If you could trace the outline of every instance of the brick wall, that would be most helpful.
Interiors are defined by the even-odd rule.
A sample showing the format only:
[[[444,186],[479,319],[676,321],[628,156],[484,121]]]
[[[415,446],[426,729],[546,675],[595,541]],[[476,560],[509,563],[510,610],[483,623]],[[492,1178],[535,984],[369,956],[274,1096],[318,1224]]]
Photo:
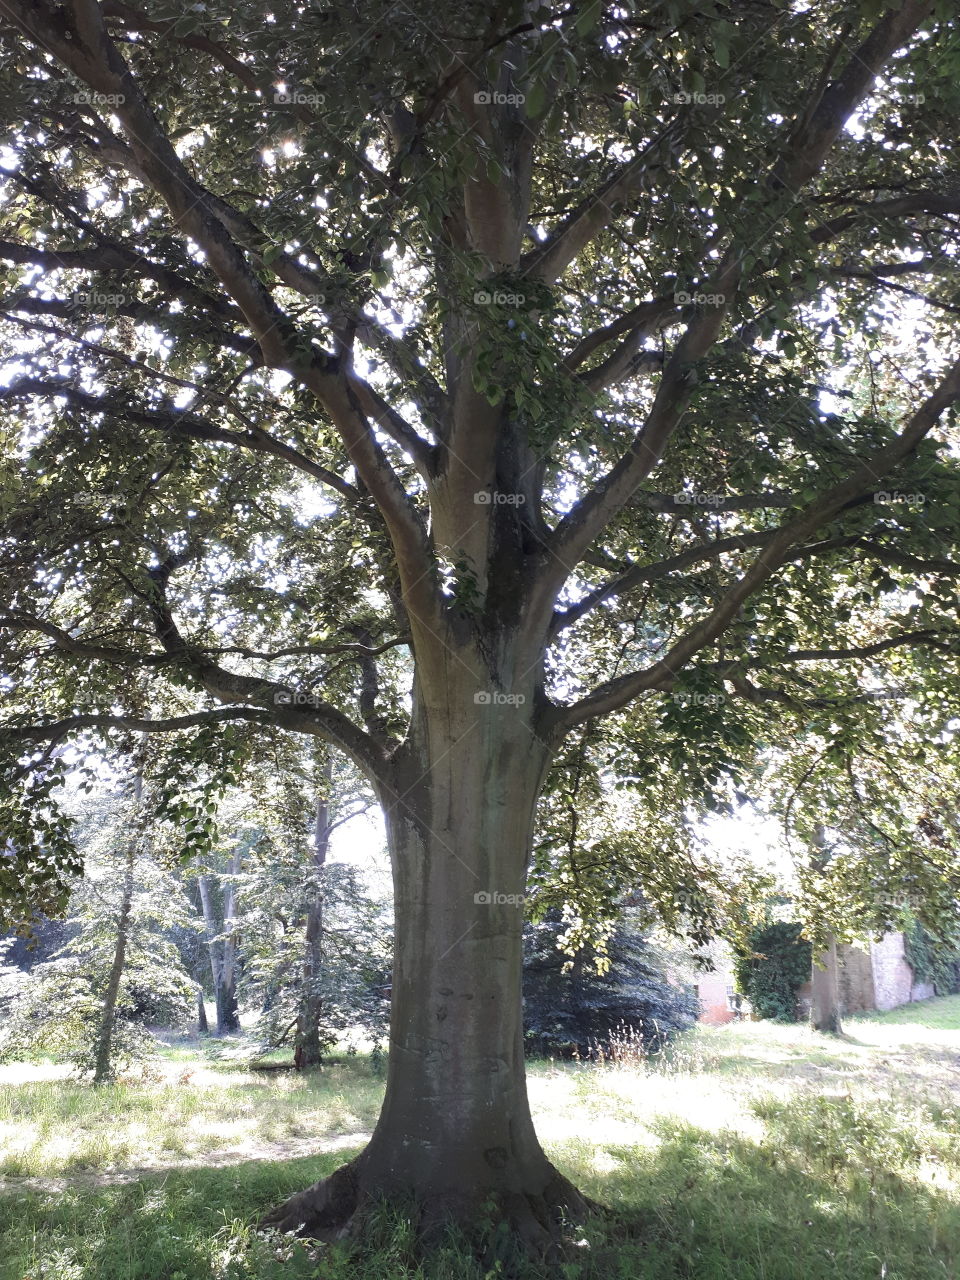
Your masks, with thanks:
[[[697,991],[700,1002],[699,1021],[711,1025],[720,1025],[731,1021],[734,1016],[728,1001],[728,986],[733,986],[733,971],[723,966],[712,972],[698,974]]]
[[[869,948],[843,944],[838,949],[839,979],[841,1011],[846,1015],[873,1009],[889,1010],[912,1001],[927,999],[935,994],[932,984],[915,982],[912,969],[905,957],[903,933],[889,933],[878,942],[870,942]],[[729,1006],[728,993],[734,982],[731,957],[728,950],[719,945],[714,955],[715,971],[698,974],[697,989],[701,1008],[699,1021],[712,1025],[720,1025],[731,1021],[734,1015]],[[798,992],[798,1005],[801,1018],[809,1011],[810,983],[805,983]]]
[[[935,994],[932,984],[915,982],[912,968],[906,960],[904,952],[904,937],[902,933],[889,933],[878,942],[874,941],[870,943],[876,1001],[875,1007],[880,1010],[889,1010],[912,1001],[930,998]]]
[[[874,972],[870,954],[859,947],[844,944],[838,947],[838,971],[840,1003],[843,1014],[851,1014],[876,1008]]]

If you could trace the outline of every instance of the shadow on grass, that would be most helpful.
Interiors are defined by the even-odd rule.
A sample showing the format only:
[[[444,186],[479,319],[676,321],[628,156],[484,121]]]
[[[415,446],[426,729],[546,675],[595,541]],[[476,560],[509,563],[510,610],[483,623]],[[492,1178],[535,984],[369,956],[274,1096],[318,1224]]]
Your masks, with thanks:
[[[45,1280],[395,1280],[484,1280],[488,1277],[556,1277],[561,1280],[823,1280],[940,1280],[960,1274],[960,1209],[944,1190],[858,1162],[816,1168],[807,1153],[791,1147],[774,1120],[760,1143],[732,1134],[715,1134],[678,1123],[661,1122],[657,1148],[610,1147],[558,1154],[558,1163],[592,1195],[612,1208],[608,1220],[591,1225],[566,1268],[490,1271],[451,1247],[416,1264],[408,1231],[386,1218],[352,1256],[341,1249],[308,1250],[284,1241],[259,1242],[249,1229],[256,1216],[295,1190],[332,1171],[350,1152],[276,1163],[249,1163],[222,1170],[187,1170],[125,1186],[47,1196],[32,1194],[0,1198],[0,1280],[42,1275]],[[598,1173],[593,1159],[602,1149],[608,1172]]]
[[[251,1224],[265,1211],[295,1191],[328,1174],[356,1152],[346,1151],[273,1163],[256,1161],[216,1170],[183,1170],[146,1178],[134,1183],[91,1190],[77,1189],[51,1194],[32,1192],[0,1196],[0,1280],[14,1280],[41,1274],[44,1280],[222,1280],[293,1280],[313,1272],[281,1267],[279,1260],[266,1258],[264,1249],[251,1249]]]

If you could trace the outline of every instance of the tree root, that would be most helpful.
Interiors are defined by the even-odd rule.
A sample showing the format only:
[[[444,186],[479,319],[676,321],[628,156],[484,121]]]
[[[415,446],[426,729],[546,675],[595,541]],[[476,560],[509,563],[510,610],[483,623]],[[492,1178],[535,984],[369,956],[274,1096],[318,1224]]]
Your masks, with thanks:
[[[303,1237],[325,1240],[341,1239],[348,1234],[350,1224],[357,1212],[361,1199],[355,1162],[350,1162],[335,1171],[332,1175],[293,1195],[264,1217],[258,1225]]]
[[[410,1213],[417,1245],[425,1250],[438,1246],[454,1232],[467,1241],[477,1256],[488,1263],[513,1255],[555,1260],[566,1256],[571,1242],[571,1230],[606,1210],[580,1193],[567,1179],[555,1171],[547,1185],[537,1192],[491,1192],[482,1197],[464,1192],[447,1191],[391,1205]],[[376,1213],[393,1200],[379,1189],[359,1157],[325,1179],[292,1196],[262,1219],[259,1226],[320,1241],[368,1240]]]

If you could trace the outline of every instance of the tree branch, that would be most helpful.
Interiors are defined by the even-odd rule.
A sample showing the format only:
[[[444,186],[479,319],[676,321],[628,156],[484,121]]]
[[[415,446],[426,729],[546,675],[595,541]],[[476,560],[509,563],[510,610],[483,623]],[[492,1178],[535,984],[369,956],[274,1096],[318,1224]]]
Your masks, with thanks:
[[[74,732],[87,728],[115,728],[141,732],[174,732],[207,724],[243,720],[272,724],[274,718],[271,713],[262,708],[244,707],[223,707],[177,716],[148,719],[139,717],[104,714],[87,714],[68,717],[59,720],[29,725],[5,723],[3,727],[4,738],[12,742],[50,741],[58,743]]]
[[[15,399],[21,396],[44,396],[64,398],[70,403],[91,413],[99,413],[174,435],[205,442],[231,444],[251,451],[276,457],[333,489],[352,504],[362,504],[362,493],[347,481],[261,429],[253,427],[245,432],[227,430],[187,410],[154,409],[133,405],[125,395],[95,395],[81,390],[66,380],[22,377],[0,388],[0,401]]]
[[[685,129],[683,116],[679,115],[636,156],[622,165],[594,192],[581,201],[544,242],[521,259],[521,271],[544,281],[556,281],[581,252],[611,221],[627,198],[640,188],[651,188],[661,179]]]
[[[594,540],[624,506],[633,492],[657,464],[687,407],[695,381],[694,366],[714,345],[724,317],[740,284],[747,245],[733,241],[705,289],[721,301],[694,316],[666,364],[651,410],[628,450],[593,490],[580,499],[554,530],[544,571],[544,591],[551,592],[572,572]],[[811,102],[766,179],[767,212],[774,223],[802,187],[820,168],[846,121],[869,91],[874,79],[892,53],[913,34],[930,11],[930,0],[905,0],[899,9],[883,16],[829,87],[816,91],[816,100]]]
[[[566,610],[555,614],[550,633],[550,642],[554,642],[561,632],[574,624],[605,601],[622,595],[640,585],[661,579],[676,571],[705,560],[711,560],[724,553],[764,545],[771,537],[773,531],[765,530],[737,535],[685,550],[665,560],[646,565],[634,565],[615,578],[596,588]]]
[[[960,654],[956,646],[941,638],[944,634],[956,641],[960,636],[958,632],[940,632],[933,628],[908,632],[866,645],[834,649],[802,650],[789,651],[778,660],[778,665],[784,662],[828,661],[867,658],[894,648],[913,645],[924,645],[955,656]]]
[[[564,359],[563,364],[568,371],[574,372],[600,347],[616,338],[627,334],[641,341],[659,330],[667,319],[677,314],[677,304],[672,297],[661,297],[640,304],[610,323],[584,336]]]
[[[433,563],[429,537],[419,513],[387,460],[346,380],[345,371],[329,354],[303,347],[302,336],[245,259],[240,245],[260,233],[222,199],[211,194],[187,171],[141,93],[139,84],[107,33],[97,0],[70,0],[68,9],[53,10],[48,4],[9,0],[7,13],[23,33],[51,52],[74,74],[96,92],[112,95],[138,172],[163,199],[180,229],[201,247],[214,274],[244,314],[269,365],[289,372],[312,392],[333,421],[361,478],[382,512],[392,540],[411,618],[422,617],[428,627],[437,627],[442,613],[442,596],[437,577],[429,568]],[[288,269],[301,277],[310,275],[288,258]],[[64,13],[72,14],[72,30],[64,21]]]
[[[798,543],[836,516],[846,506],[874,486],[875,482],[901,462],[936,424],[945,409],[960,399],[960,360],[955,361],[933,393],[914,414],[898,437],[873,455],[794,518],[778,528],[752,565],[728,590],[709,615],[672,645],[666,656],[647,669],[610,680],[579,702],[556,711],[556,720],[562,730],[620,708],[646,689],[657,688],[662,680],[676,675],[697,653],[723,633],[737,615],[743,603],[785,563]]]

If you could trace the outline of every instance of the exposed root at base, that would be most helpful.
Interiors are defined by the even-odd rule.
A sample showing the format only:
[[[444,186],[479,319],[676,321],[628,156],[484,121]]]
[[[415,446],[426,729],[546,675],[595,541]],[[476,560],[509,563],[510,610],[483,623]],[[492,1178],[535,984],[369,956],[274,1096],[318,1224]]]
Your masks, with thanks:
[[[561,1259],[570,1241],[570,1227],[583,1225],[590,1217],[607,1212],[585,1196],[557,1171],[541,1192],[496,1192],[481,1200],[465,1193],[446,1192],[398,1205],[414,1222],[416,1239],[425,1250],[441,1243],[453,1229],[474,1245],[478,1257],[501,1256],[504,1251],[542,1258]],[[294,1195],[262,1219],[259,1226],[327,1242],[368,1238],[367,1228],[378,1210],[390,1201],[374,1186],[364,1186],[363,1168],[355,1160],[314,1185]]]
[[[293,1195],[263,1218],[259,1225],[303,1237],[325,1240],[341,1239],[348,1234],[350,1224],[362,1202],[354,1161],[336,1170],[332,1175]]]

